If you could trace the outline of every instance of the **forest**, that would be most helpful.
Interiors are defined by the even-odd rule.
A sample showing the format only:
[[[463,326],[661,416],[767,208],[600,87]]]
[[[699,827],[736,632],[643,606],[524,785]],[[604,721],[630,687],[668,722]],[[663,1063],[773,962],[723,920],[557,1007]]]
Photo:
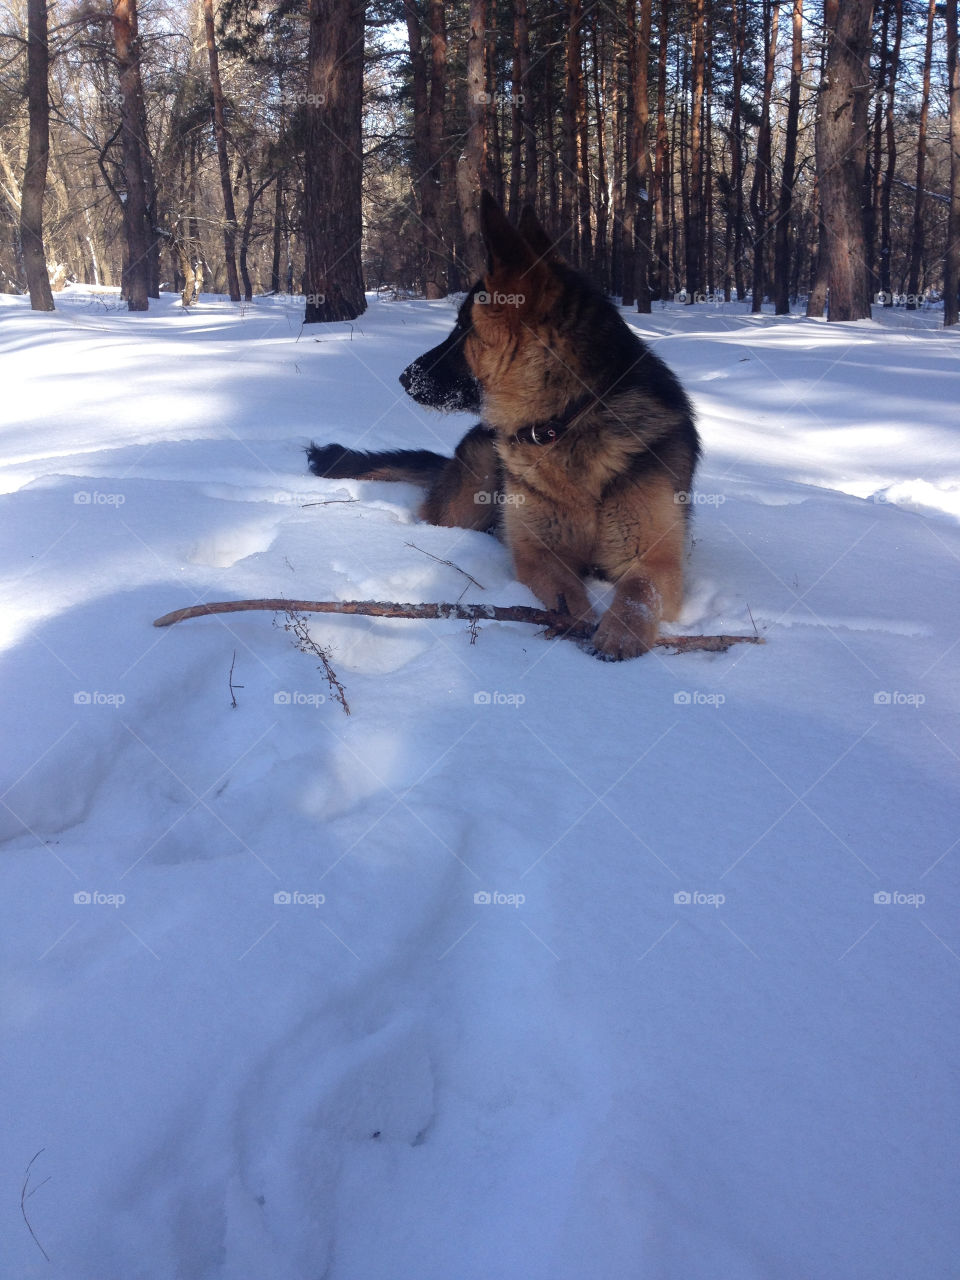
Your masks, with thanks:
[[[364,291],[436,299],[466,288],[485,265],[478,223],[479,191],[489,188],[513,217],[531,204],[564,255],[625,305],[646,313],[657,302],[739,301],[841,321],[868,317],[872,306],[944,307],[944,325],[956,324],[960,249],[960,99],[957,0],[731,0],[516,0],[407,0],[364,4],[340,0],[18,0],[5,4],[0,35],[0,290],[30,294],[32,308],[49,311],[65,282],[120,288],[129,310],[145,310],[161,290],[179,292],[186,308],[205,290],[242,302],[261,295],[304,311],[305,322],[353,318],[364,310]]]

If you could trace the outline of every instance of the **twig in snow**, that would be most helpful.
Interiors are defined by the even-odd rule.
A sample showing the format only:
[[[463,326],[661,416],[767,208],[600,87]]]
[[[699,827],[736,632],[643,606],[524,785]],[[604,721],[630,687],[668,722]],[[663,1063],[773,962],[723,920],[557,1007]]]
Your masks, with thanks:
[[[449,559],[443,559],[411,542],[404,544],[413,549],[417,550],[438,562],[454,569],[465,577],[480,590],[486,589],[473,577]]]
[[[283,629],[293,634],[297,648],[302,652],[318,657],[322,664],[325,677],[335,700],[340,703],[346,715],[351,714],[345,695],[345,691],[330,662],[327,652],[313,640],[308,631],[307,619],[294,612],[289,606],[284,611],[288,619]]]
[[[236,656],[236,651],[234,649],[228,681],[231,697],[232,706],[235,710],[238,705],[235,696],[235,689],[243,689],[245,686],[234,685],[233,678]]]
[[[30,1179],[30,1171],[34,1163],[46,1148],[41,1148],[32,1158],[26,1167],[23,1185],[21,1190],[20,1205],[22,1215],[32,1237],[46,1260],[50,1263],[50,1258],[38,1239],[26,1214],[24,1202],[49,1181],[49,1177],[28,1192],[28,1187]]]
[[[212,614],[257,610],[291,613],[295,611],[399,618],[485,620],[522,622],[547,628],[550,633],[574,639],[590,639],[594,626],[576,624],[568,614],[525,606],[498,606],[486,604],[408,603],[364,601],[318,601],[265,598],[264,599],[214,602],[192,606],[166,614],[154,621],[154,626],[163,627],[191,618]],[[735,644],[765,644],[761,635],[721,635],[661,635],[654,640],[654,645],[682,652],[696,651],[725,652]]]

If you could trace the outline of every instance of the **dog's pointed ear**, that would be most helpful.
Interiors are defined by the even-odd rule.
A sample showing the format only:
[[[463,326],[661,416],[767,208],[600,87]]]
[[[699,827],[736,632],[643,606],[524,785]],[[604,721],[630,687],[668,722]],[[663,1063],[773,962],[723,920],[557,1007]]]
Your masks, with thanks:
[[[480,216],[481,230],[488,257],[488,268],[491,273],[504,269],[514,272],[526,270],[536,262],[536,256],[527,241],[508,221],[499,205],[489,192],[484,190],[481,196]]]
[[[553,242],[538,219],[532,206],[526,203],[522,210],[519,223],[519,231],[538,258],[555,258],[559,256],[556,251]]]

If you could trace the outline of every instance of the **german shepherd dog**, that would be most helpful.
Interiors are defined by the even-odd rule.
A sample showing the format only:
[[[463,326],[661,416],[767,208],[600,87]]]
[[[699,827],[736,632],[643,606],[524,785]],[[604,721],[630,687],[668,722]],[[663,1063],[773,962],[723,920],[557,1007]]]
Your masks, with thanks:
[[[583,579],[592,573],[616,584],[612,602],[591,635],[596,655],[614,661],[643,654],[653,645],[661,619],[675,619],[682,604],[686,524],[699,443],[690,402],[673,373],[628,327],[617,310],[590,282],[560,259],[532,211],[525,208],[517,231],[485,191],[481,206],[481,225],[488,256],[488,273],[466,295],[449,338],[413,362],[400,376],[401,385],[416,402],[442,410],[477,412],[483,419],[464,436],[452,458],[421,450],[365,453],[329,444],[308,449],[309,470],[321,477],[414,482],[428,489],[418,514],[430,523],[498,532],[511,551],[517,576],[547,607],[569,615],[575,625],[593,624],[594,617]]]

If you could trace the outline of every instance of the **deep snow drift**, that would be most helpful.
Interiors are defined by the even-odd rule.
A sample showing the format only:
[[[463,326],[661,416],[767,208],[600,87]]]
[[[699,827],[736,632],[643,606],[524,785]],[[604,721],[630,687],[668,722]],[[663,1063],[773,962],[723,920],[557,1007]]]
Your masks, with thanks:
[[[533,603],[492,537],[416,524],[413,488],[309,478],[301,449],[308,440],[452,449],[469,420],[432,416],[402,396],[396,375],[453,323],[451,303],[376,301],[358,322],[300,331],[300,309],[264,299],[240,309],[212,299],[185,315],[170,297],[131,317],[110,293],[73,288],[47,317],[0,297],[5,398],[0,452],[3,571],[2,1117],[4,1280],[261,1280],[862,1280],[957,1275],[958,677],[960,646],[960,334],[944,334],[934,314],[888,315],[847,327],[746,315],[741,307],[672,307],[631,320],[681,376],[696,401],[704,440],[683,629],[765,632],[766,647],[604,664],[520,625],[437,623],[312,616],[309,633],[329,650],[353,712],[345,717],[311,658],[263,613],[202,619],[158,632],[151,619],[196,600],[251,596]]]

